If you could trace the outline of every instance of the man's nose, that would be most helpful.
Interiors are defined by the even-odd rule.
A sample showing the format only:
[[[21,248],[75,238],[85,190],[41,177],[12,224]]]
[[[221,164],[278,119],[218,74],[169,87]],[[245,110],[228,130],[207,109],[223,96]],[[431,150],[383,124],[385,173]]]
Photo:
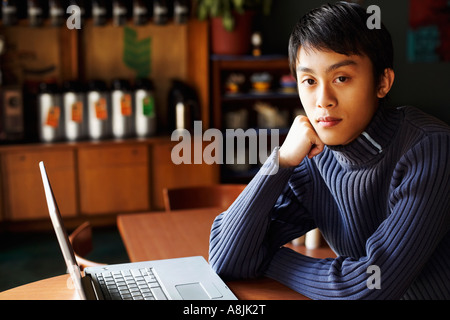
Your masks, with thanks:
[[[337,102],[333,90],[327,85],[321,85],[318,90],[317,101],[316,105],[318,106],[316,107],[326,108],[330,108],[336,106]]]

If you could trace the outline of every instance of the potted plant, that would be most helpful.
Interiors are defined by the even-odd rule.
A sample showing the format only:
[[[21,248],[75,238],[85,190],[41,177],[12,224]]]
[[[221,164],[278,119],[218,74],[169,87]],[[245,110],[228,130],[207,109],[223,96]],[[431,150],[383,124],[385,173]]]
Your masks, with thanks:
[[[252,18],[256,12],[261,12],[264,14],[269,14],[271,8],[272,0],[195,0],[196,4],[196,9],[197,15],[200,20],[211,19],[211,42],[212,52],[216,54],[244,54],[248,52],[250,47],[250,42],[252,23]]]

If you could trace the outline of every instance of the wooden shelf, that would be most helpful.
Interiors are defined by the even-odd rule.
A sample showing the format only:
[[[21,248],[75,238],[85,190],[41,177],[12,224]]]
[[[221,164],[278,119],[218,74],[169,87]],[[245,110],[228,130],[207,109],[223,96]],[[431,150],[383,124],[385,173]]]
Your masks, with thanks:
[[[253,128],[259,133],[259,125],[254,107],[255,103],[264,102],[275,106],[280,110],[286,118],[287,125],[283,128],[279,128],[280,138],[283,140],[297,109],[302,109],[300,100],[297,93],[286,93],[281,91],[279,81],[281,77],[290,73],[288,59],[286,56],[278,55],[270,55],[257,57],[249,56],[232,56],[212,55],[210,59],[212,67],[212,87],[211,104],[212,122],[214,127],[224,130],[228,127],[224,120],[227,112],[231,112],[243,109],[246,113],[248,118],[246,124],[241,128],[245,131],[249,128]],[[242,170],[242,167],[237,166],[235,171],[232,166],[224,164],[221,169],[221,182],[227,182],[244,183],[249,181],[259,169],[254,165],[250,165],[248,170]],[[253,91],[249,80],[252,74],[266,72],[272,75],[272,81],[270,90],[262,93]],[[246,79],[239,93],[228,93],[225,89],[225,82],[228,76],[233,73],[242,73]]]
[[[287,56],[279,55],[265,55],[257,57],[251,56],[239,56],[217,55],[211,55],[211,61],[219,66],[223,70],[241,70],[248,69],[252,70],[281,69],[289,69],[288,60]]]
[[[244,92],[242,93],[225,93],[222,97],[222,102],[232,102],[246,100],[271,100],[294,99],[299,99],[298,94],[296,93],[285,93],[277,91],[267,91],[269,92],[261,93]]]
[[[279,55],[271,55],[258,57],[246,56],[231,56],[211,55],[212,69],[212,85],[211,110],[213,118],[212,124],[216,128],[222,129],[224,125],[223,122],[224,110],[227,106],[239,103],[239,107],[250,106],[256,101],[263,101],[276,100],[280,103],[286,104],[291,110],[296,106],[301,107],[297,93],[287,93],[281,92],[278,83],[277,78],[290,73],[287,57]],[[267,92],[260,93],[258,92],[253,92],[247,81],[245,88],[240,93],[229,93],[225,92],[225,76],[235,72],[242,72],[248,77],[250,74],[258,72],[267,72],[273,75],[272,88]]]

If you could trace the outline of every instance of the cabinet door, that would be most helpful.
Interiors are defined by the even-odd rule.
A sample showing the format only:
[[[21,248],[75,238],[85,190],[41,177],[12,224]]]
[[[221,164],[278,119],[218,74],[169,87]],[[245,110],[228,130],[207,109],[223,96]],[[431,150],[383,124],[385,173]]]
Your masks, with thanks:
[[[4,154],[4,175],[5,215],[12,220],[20,220],[46,218],[49,217],[40,171],[38,165],[39,161],[44,161],[49,179],[61,214],[66,217],[74,216],[77,214],[76,191],[76,184],[73,150],[53,150],[51,151],[13,152]]]
[[[179,142],[170,142],[162,144],[157,144],[153,145],[151,166],[152,166],[153,195],[152,197],[154,210],[164,210],[163,191],[164,188],[171,188],[214,184],[219,182],[219,168],[217,164],[209,165],[204,163],[200,164],[181,164],[177,165],[172,162],[171,156],[172,148]]]
[[[146,145],[122,146],[104,146],[80,148],[78,151],[80,210],[82,214],[98,214],[119,213],[137,211],[146,211],[150,209],[148,157],[148,149]]]

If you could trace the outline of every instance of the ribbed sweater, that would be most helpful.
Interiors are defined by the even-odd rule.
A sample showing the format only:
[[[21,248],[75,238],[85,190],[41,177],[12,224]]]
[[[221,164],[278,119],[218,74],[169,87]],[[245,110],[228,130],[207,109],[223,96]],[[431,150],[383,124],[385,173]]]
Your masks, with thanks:
[[[211,230],[209,260],[214,270],[225,279],[243,279],[264,276],[272,278],[313,299],[450,299],[450,128],[445,124],[413,107],[402,107],[389,109],[379,108],[368,127],[357,139],[344,146],[326,146],[323,152],[312,159],[305,158],[296,168],[277,168],[278,147],[274,151],[235,202],[215,219]],[[316,227],[320,229],[326,241],[336,254],[337,258],[317,259],[303,255],[282,246]],[[378,266],[380,289],[368,287],[368,280],[373,274],[370,266]]]

